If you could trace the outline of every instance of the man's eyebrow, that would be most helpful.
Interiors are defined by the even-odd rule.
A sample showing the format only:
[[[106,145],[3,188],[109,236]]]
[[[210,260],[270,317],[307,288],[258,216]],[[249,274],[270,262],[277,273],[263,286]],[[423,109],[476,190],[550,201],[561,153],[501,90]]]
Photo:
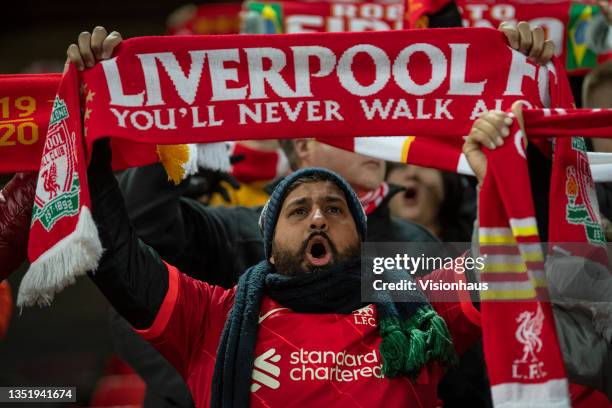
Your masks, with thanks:
[[[341,197],[337,195],[327,195],[322,198],[323,200],[324,201],[328,203],[339,202],[346,203],[346,200]]]
[[[293,206],[300,205],[305,205],[309,203],[311,201],[309,197],[300,197],[302,198],[298,198],[287,203],[286,208]]]

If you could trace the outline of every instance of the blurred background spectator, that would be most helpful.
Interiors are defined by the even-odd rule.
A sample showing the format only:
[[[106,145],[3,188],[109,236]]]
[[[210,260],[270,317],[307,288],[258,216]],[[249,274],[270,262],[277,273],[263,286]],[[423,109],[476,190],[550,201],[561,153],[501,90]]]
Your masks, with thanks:
[[[406,190],[392,198],[390,202],[391,213],[395,216],[421,224],[442,241],[449,242],[468,242],[471,238],[475,213],[475,191],[466,178],[457,174],[413,165],[406,165],[395,163],[388,163],[386,181],[402,187]]]

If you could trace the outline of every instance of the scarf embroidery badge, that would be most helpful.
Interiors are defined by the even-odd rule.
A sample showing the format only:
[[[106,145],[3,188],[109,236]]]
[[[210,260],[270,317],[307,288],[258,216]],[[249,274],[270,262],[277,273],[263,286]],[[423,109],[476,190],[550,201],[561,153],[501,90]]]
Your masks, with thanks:
[[[33,210],[32,223],[39,222],[47,232],[60,218],[77,214],[79,210],[79,178],[76,169],[75,133],[69,130],[67,122],[69,114],[65,101],[56,96],[53,107],[42,158]]]

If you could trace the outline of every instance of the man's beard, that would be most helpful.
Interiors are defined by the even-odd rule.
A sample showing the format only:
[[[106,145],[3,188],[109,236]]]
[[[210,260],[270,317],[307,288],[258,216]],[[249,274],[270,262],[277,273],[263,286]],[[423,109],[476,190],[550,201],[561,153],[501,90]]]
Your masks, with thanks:
[[[277,245],[273,242],[272,247],[272,255],[274,259],[275,268],[277,273],[289,276],[294,276],[306,273],[315,273],[329,270],[339,263],[360,256],[360,242],[350,246],[342,253],[339,253],[336,247],[325,232],[312,232],[304,241],[300,248],[296,251],[292,252],[291,250]],[[332,257],[329,263],[323,266],[315,266],[306,262],[306,251],[310,240],[315,236],[319,236],[326,239],[328,242]]]

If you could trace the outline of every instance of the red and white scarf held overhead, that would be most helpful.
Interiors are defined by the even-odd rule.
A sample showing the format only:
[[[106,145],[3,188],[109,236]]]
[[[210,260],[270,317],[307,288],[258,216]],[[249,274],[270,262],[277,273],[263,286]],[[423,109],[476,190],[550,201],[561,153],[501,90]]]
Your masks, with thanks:
[[[514,100],[523,98],[540,107],[545,100],[549,77],[548,70],[530,64],[523,55],[507,48],[502,33],[486,29],[461,30],[445,29],[434,40],[427,31],[239,36],[137,38],[122,42],[117,56],[83,72],[85,92],[83,101],[85,146],[81,147],[76,72],[71,71],[65,76],[55,101],[50,123],[57,126],[45,149],[35,215],[29,247],[31,269],[21,287],[20,303],[49,302],[55,292],[97,263],[98,247],[91,243],[92,251],[70,244],[71,240],[90,242],[91,222],[85,230],[78,229],[77,219],[89,219],[86,193],[77,198],[76,191],[86,192],[85,154],[97,138],[111,136],[115,167],[146,164],[156,160],[155,149],[146,145],[296,137],[338,137],[414,134],[435,135],[456,145],[459,135],[466,134],[475,118],[489,107],[509,107]],[[499,61],[506,61],[501,70],[478,62],[493,56]],[[66,257],[65,248],[73,248],[74,256]],[[56,150],[62,142],[67,147]],[[54,183],[57,176],[64,182]],[[64,268],[67,257],[72,261]],[[433,166],[440,166],[432,157]]]

